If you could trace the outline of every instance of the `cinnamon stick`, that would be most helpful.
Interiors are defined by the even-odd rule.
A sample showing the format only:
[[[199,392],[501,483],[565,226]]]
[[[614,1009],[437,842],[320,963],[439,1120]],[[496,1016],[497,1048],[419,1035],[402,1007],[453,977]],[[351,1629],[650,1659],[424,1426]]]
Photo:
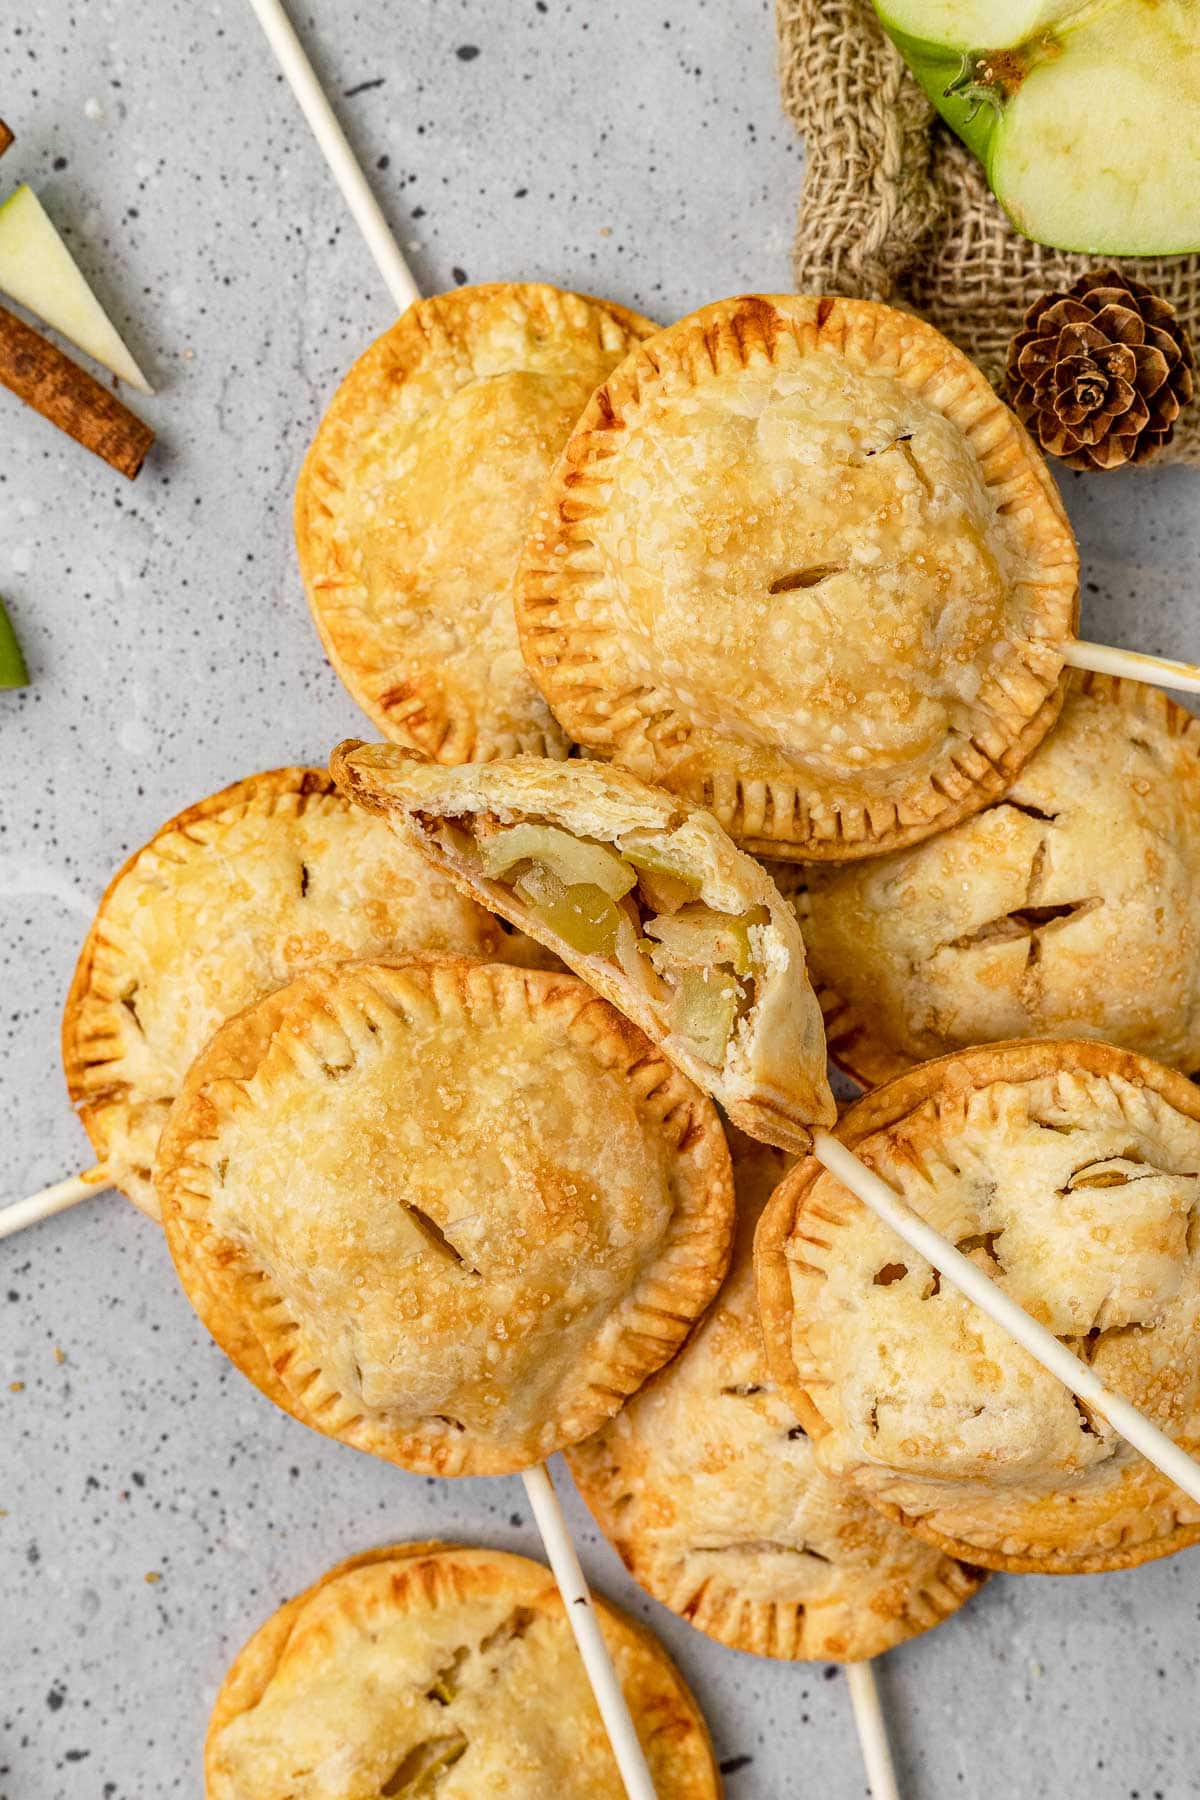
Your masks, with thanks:
[[[0,120],[0,157],[10,147],[14,140],[14,134],[1,118]]]
[[[110,392],[51,343],[4,308],[0,306],[0,383],[70,436],[131,480],[138,474],[155,434]]]

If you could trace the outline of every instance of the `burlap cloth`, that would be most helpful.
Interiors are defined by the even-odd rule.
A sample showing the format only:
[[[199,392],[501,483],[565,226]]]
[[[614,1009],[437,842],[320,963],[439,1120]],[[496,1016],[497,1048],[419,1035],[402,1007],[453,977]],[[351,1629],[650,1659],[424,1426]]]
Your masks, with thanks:
[[[784,105],[806,144],[806,164],[794,253],[797,291],[869,297],[910,306],[962,347],[1000,388],[1008,344],[1031,302],[1048,290],[1068,286],[1097,259],[1060,253],[1030,243],[1015,231],[990,193],[978,162],[941,122],[879,24],[868,0],[775,0]],[[1200,256],[1131,259],[1125,269],[1171,301],[1200,347]],[[1172,440],[1153,461],[1200,463],[1200,399],[1185,407]]]

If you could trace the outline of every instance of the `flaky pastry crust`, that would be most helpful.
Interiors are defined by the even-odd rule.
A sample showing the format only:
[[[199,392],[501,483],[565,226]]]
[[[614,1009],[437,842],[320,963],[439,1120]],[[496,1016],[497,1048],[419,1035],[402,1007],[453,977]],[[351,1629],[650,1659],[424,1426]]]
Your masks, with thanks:
[[[997,1569],[1072,1574],[1132,1566],[1200,1540],[1200,1509],[897,1238],[812,1158],[788,1175],[761,1218],[756,1244],[758,1289],[769,1365],[808,1429],[823,1468],[854,1481],[880,1509],[954,1555]],[[1126,1051],[1090,1042],[1024,1041],[985,1047],[922,1066],[862,1099],[840,1121],[836,1134],[1020,1303],[1193,1456],[1200,1440],[1200,1092],[1179,1074]]]
[[[1200,1068],[1200,722],[1154,687],[1092,674],[1071,674],[1061,717],[1004,797],[943,835],[876,861],[809,871],[808,891],[798,902],[815,987],[822,1004],[831,1056],[861,1084],[870,1087],[930,1057],[1015,1036],[1092,1037],[1132,1049],[1189,1073]]]
[[[712,1308],[684,1349],[597,1434],[566,1453],[578,1487],[632,1574],[652,1595],[707,1634],[734,1649],[785,1659],[853,1661],[873,1657],[944,1620],[978,1589],[982,1576],[879,1515],[850,1482],[836,1481],[821,1472],[804,1429],[766,1368],[754,1289],[752,1250],[756,1221],[790,1159],[739,1135],[732,1143],[738,1204],[737,1243],[729,1276]]]
[[[290,766],[251,776],[178,813],[119,868],[105,892],[74,971],[62,1025],[62,1051],[68,1089],[97,1154],[113,1182],[151,1218],[160,1218],[151,1173],[157,1140],[189,1066],[221,1022],[315,964],[425,950],[508,960],[507,941],[490,915],[461,899],[454,886],[343,798],[325,770]]]
[[[832,1123],[837,1112],[828,1085],[820,1012],[807,978],[803,941],[793,913],[759,863],[738,849],[712,817],[620,769],[590,761],[523,758],[451,769],[420,763],[393,747],[348,742],[334,751],[330,767],[345,792],[359,804],[384,814],[407,848],[422,850],[460,889],[547,946],[625,1014],[750,1134],[790,1148],[808,1148],[810,1125]],[[643,854],[649,847],[690,879],[697,899],[719,916],[762,916],[749,932],[755,967],[747,1009],[728,1038],[719,1067],[697,1055],[684,1032],[672,1028],[666,1002],[648,985],[651,971],[640,962],[631,970],[610,955],[587,954],[568,943],[505,881],[493,879],[438,831],[441,825],[479,821],[503,825],[529,821],[561,827],[576,838],[611,845],[618,853]]]
[[[910,314],[862,300],[750,295],[707,306],[633,351],[593,397],[565,449],[534,518],[514,592],[526,662],[568,737],[708,807],[737,840],[764,856],[839,861],[913,843],[975,811],[1007,786],[1058,714],[1063,644],[1075,629],[1078,557],[1059,497],[1036,449],[980,373],[938,332]]]
[[[560,1800],[575,1793],[593,1800],[621,1800],[624,1790],[553,1579],[541,1564],[504,1552],[438,1543],[402,1544],[344,1561],[266,1621],[243,1648],[225,1678],[212,1713],[205,1750],[206,1800],[373,1800],[438,1792],[438,1800]],[[660,1800],[717,1800],[722,1788],[703,1716],[667,1653],[650,1633],[596,1596],[596,1613],[630,1707]]]
[[[729,1256],[733,1202],[729,1158],[715,1109],[640,1033],[575,977],[453,958],[315,970],[227,1023],[193,1065],[161,1139],[155,1177],[171,1252],[188,1297],[219,1344],[268,1397],[311,1427],[411,1469],[442,1475],[510,1473],[595,1430],[675,1349],[719,1285]]]
[[[416,303],[356,361],[331,403],[302,468],[296,493],[295,528],[302,576],[324,648],[357,702],[385,735],[447,763],[526,753],[565,756],[567,742],[524,668],[512,617],[512,580],[532,507],[589,395],[635,343],[656,330],[650,322],[611,303],[535,283],[498,283],[463,288]]]

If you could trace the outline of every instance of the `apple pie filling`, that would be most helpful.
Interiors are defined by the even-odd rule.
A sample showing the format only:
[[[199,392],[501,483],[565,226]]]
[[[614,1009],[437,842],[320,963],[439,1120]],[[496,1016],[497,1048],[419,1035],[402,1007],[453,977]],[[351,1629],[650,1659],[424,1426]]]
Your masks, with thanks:
[[[753,1008],[755,983],[762,971],[760,933],[770,923],[767,908],[758,905],[739,915],[715,911],[701,900],[701,882],[659,845],[630,832],[617,847],[577,836],[559,827],[530,821],[506,824],[491,815],[477,815],[468,823],[420,820],[447,856],[511,892],[521,909],[576,953],[602,958],[617,966],[648,1001],[665,1030],[685,1038],[696,1057],[720,1070],[738,1024]]]

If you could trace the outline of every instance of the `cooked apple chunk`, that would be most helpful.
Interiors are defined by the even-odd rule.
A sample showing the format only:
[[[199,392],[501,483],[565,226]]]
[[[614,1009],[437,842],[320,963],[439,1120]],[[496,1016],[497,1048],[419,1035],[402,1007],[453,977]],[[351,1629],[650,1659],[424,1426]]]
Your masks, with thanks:
[[[421,763],[397,747],[349,742],[335,752],[330,765],[340,786],[355,802],[385,815],[403,840],[421,849],[468,893],[551,949],[652,1038],[749,1133],[788,1148],[805,1149],[811,1125],[832,1123],[836,1112],[826,1077],[824,1035],[794,914],[760,864],[736,847],[712,816],[605,764],[532,758],[450,767]]]

